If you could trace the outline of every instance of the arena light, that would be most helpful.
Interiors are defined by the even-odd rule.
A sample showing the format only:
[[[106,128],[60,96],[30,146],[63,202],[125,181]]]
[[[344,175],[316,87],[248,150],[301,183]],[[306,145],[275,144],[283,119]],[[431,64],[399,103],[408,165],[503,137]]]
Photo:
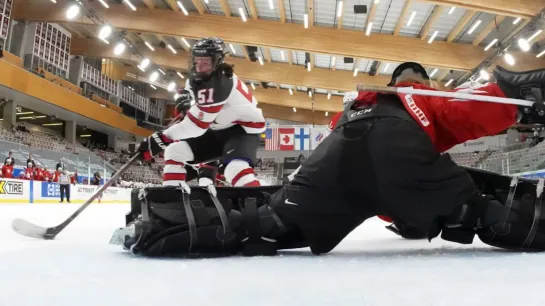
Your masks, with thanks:
[[[505,52],[504,57],[505,62],[511,66],[515,65],[515,59],[510,53],[506,53]]]
[[[354,71],[353,76],[356,77],[358,73],[359,69],[357,68],[355,68]]]
[[[527,52],[529,51],[531,47],[527,40],[520,38],[518,41],[518,45],[521,50],[525,52]]]
[[[123,0],[123,2],[127,4],[131,9],[131,10],[136,11],[136,7],[129,1],[131,0]]]
[[[455,11],[456,7],[454,6],[452,6],[448,12],[448,15],[450,15]]]
[[[254,89],[255,91],[256,88],[254,84],[252,83],[250,83],[250,84],[253,90]]]
[[[539,58],[543,56],[544,54],[545,56],[545,50],[541,52],[542,53],[537,54],[536,58]]]
[[[104,1],[106,0],[99,0],[99,1],[105,8],[109,8],[109,5]]]
[[[326,110],[325,114],[326,118],[328,116],[328,112]]]
[[[271,10],[274,9],[274,1],[273,0],[269,0],[269,7]]]
[[[32,111],[28,112],[21,112],[15,114],[17,115],[25,115],[34,114],[34,112]]]
[[[308,28],[309,22],[308,18],[308,14],[304,14],[304,27],[305,29]]]
[[[147,58],[143,59],[139,66],[138,67],[140,70],[145,71],[145,68],[150,64],[150,60]]]
[[[331,60],[331,66],[335,66],[336,62],[336,58],[334,55]]]
[[[26,116],[28,117],[23,117],[17,118],[20,120],[34,119],[33,118],[32,116]]]
[[[514,25],[518,24],[521,20],[523,18],[519,17],[517,18],[513,21],[513,25]]]
[[[56,0],[51,0],[51,2],[56,3],[57,3]]]
[[[445,85],[445,87],[447,87],[451,85],[453,83],[454,79],[450,79]]]
[[[292,88],[289,88],[289,91],[290,95],[293,95],[293,91]]]
[[[428,44],[431,44],[435,39],[439,32],[440,31],[435,31],[432,35],[428,41]]]
[[[338,6],[337,13],[337,17],[341,17],[343,12],[343,1],[339,1]]]
[[[171,92],[175,90],[176,85],[175,82],[173,82],[173,81],[169,83],[167,89],[167,90]]]
[[[495,39],[486,46],[484,50],[487,51],[493,46],[495,45],[498,40],[497,38]]]
[[[72,4],[67,10],[66,13],[66,17],[70,20],[74,19],[75,17],[79,15],[80,11],[80,7],[76,4]]]
[[[158,88],[153,85],[151,84],[150,83],[150,87],[154,89],[155,90]]]
[[[390,63],[387,63],[383,69],[383,72],[387,72],[388,69],[390,65]]]
[[[114,49],[114,54],[116,55],[120,55],[124,52],[126,48],[125,44],[120,42],[120,43],[117,44]]]
[[[312,92],[310,89],[308,92],[308,96],[311,97],[312,97]]]
[[[158,70],[161,74],[166,75],[166,74],[162,69],[158,69]]]
[[[286,60],[284,50],[279,51],[281,52],[281,58],[283,61]]]
[[[169,44],[168,43],[167,47],[173,54],[177,54],[177,51]]]
[[[417,12],[415,11],[414,10],[411,14],[410,18],[408,19],[407,26],[410,26],[412,23],[415,17]]]
[[[105,43],[109,44],[109,42],[107,40],[107,38],[111,35],[112,31],[112,29],[109,25],[106,25],[102,26],[99,32],[99,38],[105,42]]]
[[[236,55],[236,51],[233,45],[233,44],[230,43],[229,46],[232,53]]]
[[[473,25],[468,32],[469,35],[471,35],[477,28],[482,22],[480,19],[476,21]]]
[[[439,69],[437,68],[435,68],[429,75],[430,79],[431,78],[437,73]]]
[[[529,42],[531,41],[543,32],[543,30],[539,30],[537,31],[531,36],[526,40]]]
[[[209,0],[205,0],[203,1],[207,4],[209,4]]]
[[[480,77],[481,78],[485,80],[489,80],[490,77],[488,72],[486,70],[482,69],[481,69],[479,73]]]
[[[182,40],[185,45],[189,48],[191,47],[191,46],[186,39],[182,37]]]
[[[328,92],[327,99],[331,99],[331,93],[329,93]]]
[[[45,123],[47,124],[42,124],[42,126],[61,126],[64,124],[62,123]]]
[[[79,136],[81,138],[87,138],[93,136],[90,134],[84,134]]]
[[[146,41],[144,41],[145,45],[152,51],[155,51],[154,47],[148,42]]]
[[[258,62],[259,60],[260,65],[264,65],[264,63],[262,57],[258,57]]]
[[[179,72],[177,72],[177,74],[180,78],[185,79],[185,77]]]
[[[180,8],[184,14],[185,15],[187,16],[188,14],[188,12],[184,6],[180,1],[177,1],[177,4]]]
[[[155,82],[158,78],[159,77],[159,73],[157,71],[153,71],[155,72],[152,72],[149,78],[149,79],[151,82]]]
[[[294,106],[293,108],[293,112],[297,112],[296,108]]]
[[[372,33],[371,32],[373,26],[373,22],[369,22],[366,29],[366,36],[368,36]]]
[[[307,62],[307,69],[309,73],[311,70],[311,63],[309,62]]]
[[[246,22],[247,20],[245,13],[243,9],[244,8],[239,8],[239,13],[243,22]]]

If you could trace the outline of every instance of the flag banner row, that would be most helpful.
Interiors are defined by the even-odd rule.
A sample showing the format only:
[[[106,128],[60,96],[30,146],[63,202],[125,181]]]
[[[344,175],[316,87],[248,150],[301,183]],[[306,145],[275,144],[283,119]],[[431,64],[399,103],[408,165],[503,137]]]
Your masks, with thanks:
[[[262,137],[265,141],[265,150],[270,151],[297,151],[314,150],[329,134],[327,127],[299,127],[277,128],[267,128]]]

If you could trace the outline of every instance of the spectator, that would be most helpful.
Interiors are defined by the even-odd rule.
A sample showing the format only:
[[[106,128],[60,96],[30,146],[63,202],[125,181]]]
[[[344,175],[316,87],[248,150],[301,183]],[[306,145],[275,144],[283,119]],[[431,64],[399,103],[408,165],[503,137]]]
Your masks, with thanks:
[[[13,167],[12,165],[4,164],[2,168],[2,173],[1,173],[3,178],[13,178]]]
[[[96,185],[96,186],[100,185],[100,179],[101,181],[100,173],[96,172],[91,180],[91,185]]]
[[[32,164],[32,168],[35,168],[36,166],[36,165],[31,153],[29,153],[29,156],[27,160],[27,166],[30,162]]]
[[[8,157],[5,160],[4,165],[9,165],[13,167],[15,164],[15,159],[13,158],[13,154],[11,151],[8,153]]]
[[[63,161],[63,158],[61,158],[59,162],[58,164],[57,162],[56,169],[57,171],[61,171],[66,169],[66,167]]]
[[[71,177],[70,176],[71,180],[71,184],[75,185],[78,184],[79,184],[79,180],[77,170],[77,168]]]

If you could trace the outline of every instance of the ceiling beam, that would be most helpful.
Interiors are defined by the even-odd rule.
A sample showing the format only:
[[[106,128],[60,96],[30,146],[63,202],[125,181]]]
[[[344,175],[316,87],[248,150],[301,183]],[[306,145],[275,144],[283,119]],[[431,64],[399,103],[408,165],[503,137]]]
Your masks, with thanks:
[[[177,6],[176,0],[165,0],[166,3],[169,8],[173,11],[177,12],[181,11],[181,10],[178,5]]]
[[[243,58],[231,57],[226,62],[235,65],[235,73],[242,79],[288,84],[307,87],[335,90],[349,91],[354,90],[359,83],[382,86],[389,82],[390,77],[382,75],[373,77],[363,74],[353,77],[353,71],[339,70],[333,71],[329,69],[315,67],[311,72],[308,72],[303,65],[290,65],[283,63],[266,63],[263,67],[257,62],[251,62]],[[71,54],[99,58],[116,58],[138,63],[141,61],[136,56],[125,54],[119,56],[114,54],[112,48],[95,39],[81,39],[73,38],[71,49]],[[157,49],[153,52],[147,50],[142,47],[141,51],[143,55],[149,57],[153,62],[162,67],[168,67],[177,70],[187,71],[189,68],[189,55],[183,54],[174,55],[169,50]],[[134,74],[142,75],[137,68]]]
[[[264,47],[263,46],[264,56],[265,58],[268,63],[271,63],[272,62],[271,51],[270,53],[270,48]]]
[[[444,9],[444,7],[442,6],[436,5],[434,9],[434,10],[425,23],[420,34],[422,40],[425,40],[430,32],[433,25],[441,15]]]
[[[278,0],[277,2],[279,13],[278,11],[280,18],[280,22],[282,23],[286,23],[286,16],[285,18],[286,12],[285,14],[284,0]]]
[[[412,0],[406,0],[399,19],[398,19],[393,35],[395,36],[399,35],[399,33],[404,24],[405,24],[409,10],[408,10],[411,4],[412,4]]]
[[[469,10],[471,11],[467,11],[463,18],[462,18],[451,32],[447,38],[447,42],[451,43],[456,39],[459,34],[466,26],[477,12],[473,11]]]
[[[143,1],[147,8],[148,7],[150,9],[154,9],[156,6],[154,0],[143,0]]]
[[[229,5],[227,1],[228,0],[218,0],[221,6],[224,13],[225,17],[231,17],[231,10]]]
[[[542,10],[545,5],[542,0],[520,0],[516,1],[512,0],[420,0],[424,2],[447,6],[454,6],[477,11],[500,15],[518,17],[532,17],[538,14]]]
[[[293,54],[292,50],[287,50],[285,51],[287,59],[289,65],[293,65]]]
[[[261,20],[254,20],[251,28],[242,22],[234,22],[226,18],[210,15],[195,15],[183,16],[173,11],[157,9],[153,10],[145,9],[130,12],[123,7],[112,4],[109,10],[96,8],[113,27],[130,31],[154,33],[173,36],[182,36],[192,38],[211,36],[221,37],[226,41],[233,42],[244,45],[255,45],[311,52],[385,61],[401,62],[418,60],[422,65],[443,68],[449,68],[466,71],[472,69],[481,62],[487,53],[480,48],[464,44],[450,44],[438,41],[431,45],[417,38],[379,34],[369,36],[361,35],[361,31],[341,30],[319,27],[305,29],[297,24],[288,23],[280,25],[276,22]],[[37,20],[49,22],[68,22],[63,10],[59,10],[52,2],[33,2],[30,6],[28,0],[16,1],[13,15],[16,19]],[[85,18],[79,18],[76,23],[93,24]],[[418,54],[417,59],[413,54]]]
[[[307,0],[307,8],[308,20],[308,24],[309,28],[312,28],[314,24],[314,17],[315,19],[314,12],[314,0]]]
[[[250,8],[251,16],[252,14],[251,18],[255,20],[258,20],[258,12],[256,7],[255,0],[248,0],[248,4]],[[199,0],[194,0],[197,1],[201,1]]]
[[[244,57],[248,60],[250,60],[249,54],[247,49],[246,46],[242,45],[241,44],[242,51],[244,55]]]
[[[472,43],[474,46],[478,46],[493,30],[496,30],[496,26],[497,24],[498,28],[505,18],[505,16],[496,16],[496,17],[489,22],[489,23],[479,34],[473,41]]]
[[[371,22],[372,23],[374,19],[376,14],[376,10],[378,5],[376,3],[372,2],[371,5],[371,9],[369,13],[367,14],[367,18],[365,26],[365,31]]]
[[[337,25],[337,29],[342,29],[343,27],[343,18],[344,14],[345,6],[343,6],[340,12],[340,16],[339,17],[338,10],[339,9],[338,7],[339,3],[344,3],[338,1],[337,4],[336,11],[333,13],[335,13]]]
[[[203,15],[203,13],[204,15],[206,10],[204,6],[201,0],[191,0],[193,4],[196,8],[199,14]]]

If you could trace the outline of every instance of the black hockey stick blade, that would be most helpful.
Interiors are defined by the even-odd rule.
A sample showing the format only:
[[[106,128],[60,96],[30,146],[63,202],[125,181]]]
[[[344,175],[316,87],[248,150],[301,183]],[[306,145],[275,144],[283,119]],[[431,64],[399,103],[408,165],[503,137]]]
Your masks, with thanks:
[[[15,219],[12,223],[12,229],[16,232],[22,235],[34,238],[52,240],[82,212],[109,187],[139,158],[141,153],[138,152],[123,166],[111,177],[111,179],[99,188],[96,193],[68,218],[60,224],[54,227],[47,228],[39,226],[22,219]]]

